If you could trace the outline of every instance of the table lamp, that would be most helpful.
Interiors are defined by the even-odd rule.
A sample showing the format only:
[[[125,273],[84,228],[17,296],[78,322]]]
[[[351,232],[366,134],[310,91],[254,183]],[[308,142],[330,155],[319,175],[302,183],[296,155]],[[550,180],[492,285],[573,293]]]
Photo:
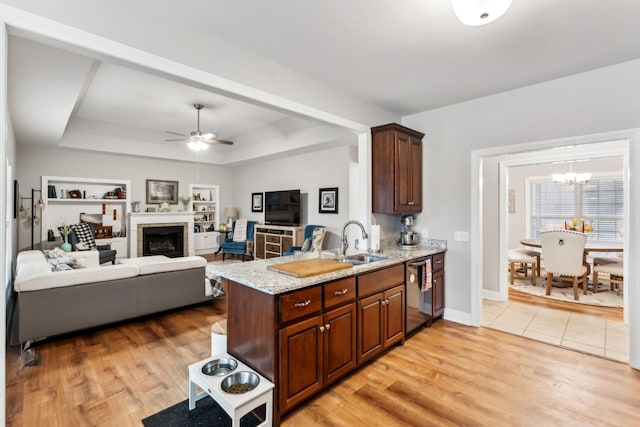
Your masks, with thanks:
[[[225,207],[224,213],[228,220],[228,229],[231,230],[232,226],[232,220],[238,217],[239,213],[238,214],[238,209],[234,207]]]

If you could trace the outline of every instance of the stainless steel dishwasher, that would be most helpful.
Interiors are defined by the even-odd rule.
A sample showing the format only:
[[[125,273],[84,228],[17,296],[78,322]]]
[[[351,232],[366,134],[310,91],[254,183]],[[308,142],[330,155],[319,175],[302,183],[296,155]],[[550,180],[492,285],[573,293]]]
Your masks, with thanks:
[[[431,301],[431,295],[432,289],[425,291],[421,290],[426,279],[427,273],[424,269],[428,267],[427,260],[431,261],[431,256],[417,259],[405,263],[406,299],[406,335],[411,334],[428,323],[431,319],[430,310],[428,314],[426,308]]]

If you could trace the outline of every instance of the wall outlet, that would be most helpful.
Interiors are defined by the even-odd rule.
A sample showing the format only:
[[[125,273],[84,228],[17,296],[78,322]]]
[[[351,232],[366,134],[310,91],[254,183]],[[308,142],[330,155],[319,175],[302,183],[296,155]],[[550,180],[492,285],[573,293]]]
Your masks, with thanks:
[[[465,241],[463,242],[469,241],[469,232],[467,231],[454,231],[454,240],[457,241]]]
[[[428,229],[424,228],[421,233],[421,237],[425,239],[429,237],[428,234]]]

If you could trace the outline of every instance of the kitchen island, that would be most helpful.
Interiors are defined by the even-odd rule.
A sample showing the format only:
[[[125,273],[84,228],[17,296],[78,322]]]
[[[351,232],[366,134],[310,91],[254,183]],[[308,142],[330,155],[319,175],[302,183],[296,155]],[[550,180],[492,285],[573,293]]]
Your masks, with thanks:
[[[250,262],[209,266],[209,271],[222,277],[227,294],[228,311],[227,328],[227,352],[275,383],[273,424],[277,426],[282,415],[356,368],[372,360],[393,345],[403,342],[405,329],[405,262],[445,251],[447,242],[437,241],[442,243],[407,251],[383,242],[383,254],[386,258],[333,272],[300,278],[269,270],[268,266],[316,258],[337,258],[334,252],[307,253]]]

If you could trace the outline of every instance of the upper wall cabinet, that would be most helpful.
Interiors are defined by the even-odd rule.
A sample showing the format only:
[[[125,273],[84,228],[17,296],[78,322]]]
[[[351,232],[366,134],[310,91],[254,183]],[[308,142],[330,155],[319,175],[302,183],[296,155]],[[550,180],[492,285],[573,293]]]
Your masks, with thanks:
[[[406,213],[422,211],[422,140],[424,134],[397,124],[393,123],[372,128],[372,209],[374,213]]]

